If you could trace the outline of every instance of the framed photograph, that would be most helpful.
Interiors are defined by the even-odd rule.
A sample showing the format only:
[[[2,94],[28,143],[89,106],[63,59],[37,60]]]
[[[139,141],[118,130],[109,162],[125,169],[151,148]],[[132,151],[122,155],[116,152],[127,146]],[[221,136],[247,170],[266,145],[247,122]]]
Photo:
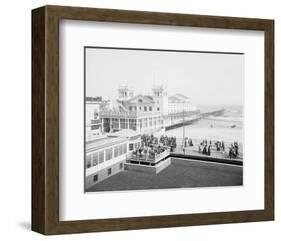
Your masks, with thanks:
[[[56,6],[45,6],[32,11],[32,230],[45,234],[56,234],[169,227],[274,220],[274,20],[150,12]]]

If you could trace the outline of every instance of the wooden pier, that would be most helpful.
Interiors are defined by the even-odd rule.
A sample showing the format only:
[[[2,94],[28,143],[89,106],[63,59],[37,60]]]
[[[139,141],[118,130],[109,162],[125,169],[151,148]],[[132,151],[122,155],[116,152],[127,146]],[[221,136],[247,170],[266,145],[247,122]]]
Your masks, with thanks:
[[[191,116],[190,115],[186,116],[184,112],[184,114],[182,114],[182,119],[180,119],[176,122],[165,126],[165,130],[169,130],[193,124],[195,122],[199,121],[199,120],[208,116],[218,116],[222,115],[225,111],[225,110],[223,107],[222,109],[214,110],[215,111],[203,112],[204,113],[199,112],[195,115]]]

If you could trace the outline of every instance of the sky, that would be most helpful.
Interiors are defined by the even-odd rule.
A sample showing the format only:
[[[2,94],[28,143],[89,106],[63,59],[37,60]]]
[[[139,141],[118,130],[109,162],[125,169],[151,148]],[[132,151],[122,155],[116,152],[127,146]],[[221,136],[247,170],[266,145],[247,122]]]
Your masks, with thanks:
[[[122,85],[127,85],[134,90],[134,94],[151,94],[152,86],[160,84],[166,86],[168,95],[178,94],[182,94],[191,98],[193,103],[199,105],[243,105],[244,67],[244,54],[233,54],[189,52],[162,51],[140,50],[116,49],[92,48],[86,48],[86,69],[85,73],[86,81],[86,96],[101,96],[105,99],[116,99],[118,95],[118,87]]]

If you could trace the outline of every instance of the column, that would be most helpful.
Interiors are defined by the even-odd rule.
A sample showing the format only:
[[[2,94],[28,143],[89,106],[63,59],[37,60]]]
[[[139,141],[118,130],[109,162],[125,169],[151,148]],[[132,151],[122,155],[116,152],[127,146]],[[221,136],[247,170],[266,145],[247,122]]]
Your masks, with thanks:
[[[111,132],[113,128],[112,127],[112,118],[109,118],[109,132]]]
[[[101,118],[101,133],[105,132],[104,131],[104,127],[103,122],[104,124],[103,118]]]

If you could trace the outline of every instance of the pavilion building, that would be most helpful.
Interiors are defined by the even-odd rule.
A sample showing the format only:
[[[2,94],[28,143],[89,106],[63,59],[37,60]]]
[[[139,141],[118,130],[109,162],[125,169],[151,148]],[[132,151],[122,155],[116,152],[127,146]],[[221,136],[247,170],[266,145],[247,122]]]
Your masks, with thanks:
[[[161,85],[152,87],[152,95],[147,95],[139,94],[135,96],[133,91],[126,86],[119,87],[118,92],[118,98],[116,101],[112,101],[102,108],[100,113],[102,133],[113,132],[124,129],[130,129],[142,133],[148,133],[154,130],[160,129],[165,127],[176,121],[180,121],[183,115],[187,116],[198,112],[197,108],[191,102],[189,98],[181,94],[170,96],[168,95],[165,87]]]

